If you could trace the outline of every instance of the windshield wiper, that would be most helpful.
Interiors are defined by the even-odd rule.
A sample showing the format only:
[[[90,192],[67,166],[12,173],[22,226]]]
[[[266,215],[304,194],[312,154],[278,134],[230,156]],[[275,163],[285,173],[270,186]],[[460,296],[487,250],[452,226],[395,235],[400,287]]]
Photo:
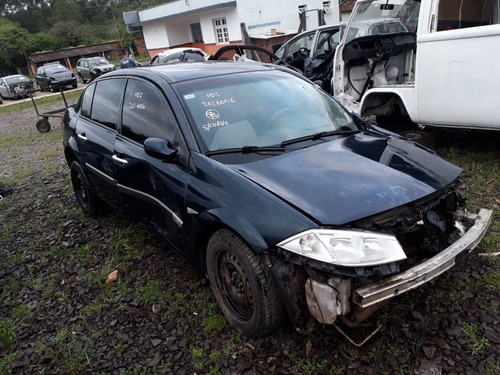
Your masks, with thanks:
[[[285,152],[285,148],[282,146],[255,146],[248,145],[236,148],[232,148],[216,150],[206,151],[206,155],[224,154],[233,153],[240,153],[247,154],[245,153],[271,152]]]
[[[336,135],[350,135],[355,134],[360,132],[360,130],[336,130],[332,131],[324,131],[309,135],[296,138],[295,138],[281,142],[280,146],[284,147],[285,146],[296,143],[309,140],[318,140],[324,137]]]

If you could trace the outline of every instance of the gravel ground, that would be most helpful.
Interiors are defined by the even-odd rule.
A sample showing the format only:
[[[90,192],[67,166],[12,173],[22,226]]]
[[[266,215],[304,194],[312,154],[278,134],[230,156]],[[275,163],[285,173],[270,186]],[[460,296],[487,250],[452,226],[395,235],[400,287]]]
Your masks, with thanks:
[[[255,339],[239,335],[222,319],[204,279],[195,274],[192,269],[162,247],[155,238],[116,214],[97,219],[84,216],[77,206],[70,186],[67,166],[62,155],[61,128],[52,120],[52,132],[39,134],[34,127],[34,110],[24,110],[16,113],[0,116],[0,181],[3,197],[0,203],[0,374],[118,374],[196,374],[446,374],[500,374],[499,263],[497,258],[477,255],[485,250],[481,246],[466,258],[465,263],[425,286],[391,301],[377,313],[376,318],[383,325],[381,330],[360,348],[351,345],[335,330],[316,326],[311,332],[296,332],[286,326],[269,338]],[[118,280],[108,285],[104,282],[109,273],[118,270]]]

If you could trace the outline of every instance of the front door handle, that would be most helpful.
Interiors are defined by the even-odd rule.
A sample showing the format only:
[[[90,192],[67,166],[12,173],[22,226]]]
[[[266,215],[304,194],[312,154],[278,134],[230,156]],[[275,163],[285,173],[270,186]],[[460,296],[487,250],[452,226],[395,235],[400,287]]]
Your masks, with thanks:
[[[115,154],[112,157],[112,159],[119,162],[123,164],[127,164],[128,162],[127,160],[120,158]]]
[[[84,141],[87,141],[87,138],[85,133],[81,133],[80,135],[80,133],[76,136],[79,136],[77,137]]]

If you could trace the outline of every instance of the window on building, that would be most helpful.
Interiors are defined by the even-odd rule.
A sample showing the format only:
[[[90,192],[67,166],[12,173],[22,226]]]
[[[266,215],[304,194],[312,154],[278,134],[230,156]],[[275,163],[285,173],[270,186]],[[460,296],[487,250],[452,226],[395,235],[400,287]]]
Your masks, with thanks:
[[[229,43],[229,35],[228,31],[226,18],[219,18],[213,20],[214,29],[216,42],[217,44],[228,43]]]
[[[202,34],[201,27],[200,23],[193,23],[195,24],[190,24],[190,26],[192,37],[193,43],[204,43]]]

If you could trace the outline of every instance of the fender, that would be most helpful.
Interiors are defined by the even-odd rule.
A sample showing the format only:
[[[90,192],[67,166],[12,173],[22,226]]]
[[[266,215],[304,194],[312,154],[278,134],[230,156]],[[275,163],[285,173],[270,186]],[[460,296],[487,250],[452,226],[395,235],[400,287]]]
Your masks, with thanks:
[[[391,105],[397,101],[404,107],[401,108],[402,114],[406,112],[412,121],[416,123],[418,120],[416,105],[415,88],[413,84],[412,85],[408,84],[403,86],[397,85],[374,88],[367,91],[361,100],[359,113],[361,116],[372,115],[382,115],[391,114]]]

